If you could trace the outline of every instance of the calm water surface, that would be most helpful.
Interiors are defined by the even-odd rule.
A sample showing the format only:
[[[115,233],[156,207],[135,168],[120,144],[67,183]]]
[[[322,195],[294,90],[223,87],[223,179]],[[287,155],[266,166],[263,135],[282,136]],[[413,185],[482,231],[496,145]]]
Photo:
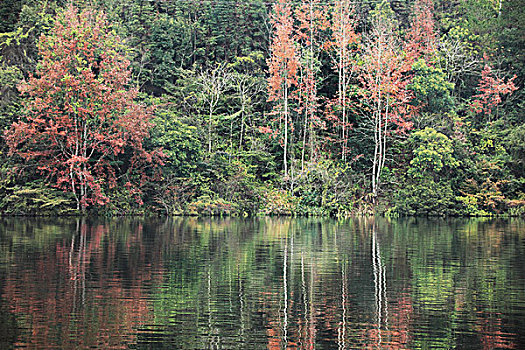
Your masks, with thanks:
[[[525,349],[525,222],[521,220],[421,220],[356,219],[341,221],[322,219],[202,219],[192,218],[168,220],[116,219],[106,220],[0,218],[0,349],[22,348],[75,349],[81,348],[182,349],[452,349]]]

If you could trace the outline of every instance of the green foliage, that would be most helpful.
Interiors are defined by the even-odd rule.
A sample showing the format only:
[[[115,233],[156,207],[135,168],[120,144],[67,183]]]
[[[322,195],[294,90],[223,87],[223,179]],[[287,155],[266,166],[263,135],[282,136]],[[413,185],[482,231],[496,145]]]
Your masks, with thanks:
[[[448,112],[453,108],[453,100],[451,95],[454,89],[454,84],[448,81],[446,75],[441,68],[428,65],[423,59],[420,59],[413,64],[412,68],[414,76],[408,88],[414,92],[415,97],[411,103],[415,105],[421,107],[423,112],[437,114]]]
[[[34,71],[38,57],[37,42],[41,34],[47,34],[52,27],[57,13],[60,9],[62,1],[58,0],[38,0],[34,1],[24,1],[20,11],[17,15],[18,21],[11,31],[0,33],[0,52],[3,61],[10,65],[16,65],[26,76]]]
[[[463,215],[462,207],[455,197],[449,181],[422,181],[405,185],[397,191],[394,198],[394,203],[395,207],[392,211],[396,212],[402,215],[442,216],[449,215]]]
[[[385,147],[389,157],[381,175],[382,190],[377,203],[372,204],[369,195],[374,126],[370,121],[373,104],[356,76],[349,77],[347,96],[346,161],[341,161],[342,122],[337,119],[340,110],[325,108],[338,94],[333,58],[328,51],[311,52],[296,46],[301,64],[298,82],[305,78],[304,62],[315,61],[315,83],[319,98],[315,103],[316,114],[306,118],[297,101],[299,95],[294,86],[290,89],[288,155],[293,168],[288,177],[282,177],[283,146],[274,130],[282,125],[267,102],[267,63],[272,29],[269,23],[270,6],[264,0],[246,0],[231,6],[222,2],[81,0],[76,5],[106,10],[113,32],[123,39],[133,72],[129,80],[141,90],[143,102],[155,110],[154,128],[144,151],[161,147],[166,157],[160,174],[147,173],[148,179],[128,174],[126,180],[143,184],[142,193],[132,193],[121,184],[103,191],[113,202],[106,208],[92,213],[114,215],[153,212],[165,214],[252,215],[259,213],[282,215],[334,215],[366,214],[386,210],[393,215],[488,215],[505,213],[522,214],[525,210],[525,156],[524,95],[525,68],[523,56],[524,8],[518,0],[496,2],[488,0],[442,1],[435,8],[437,44],[434,51],[411,62],[411,70],[402,73],[408,84],[409,113],[414,116],[406,122],[416,129],[409,135],[393,132]],[[0,132],[9,127],[20,116],[22,101],[16,88],[20,81],[34,72],[39,58],[36,43],[40,35],[48,33],[64,0],[3,0],[0,6]],[[0,191],[1,209],[10,213],[65,212],[70,200],[66,194],[44,186],[36,168],[6,154],[3,137],[0,144],[0,159],[6,167],[25,169],[17,179],[3,175]],[[400,55],[409,35],[412,1],[390,2],[359,4],[362,16],[356,23],[355,31],[359,38],[352,46],[352,67],[363,66],[363,49],[374,23],[382,19],[381,35],[396,37]],[[496,122],[482,124],[469,110],[485,62],[495,68],[494,77],[505,78],[517,74],[515,84],[521,88],[498,104]],[[225,83],[210,113],[210,81],[205,81],[206,73],[217,69],[223,71]],[[124,170],[132,163],[128,153],[125,158],[113,163]],[[319,29],[318,45],[332,29]],[[303,146],[307,150],[304,165],[299,162]],[[137,201],[137,196],[145,201],[145,210]],[[275,129],[261,131],[270,124]]]
[[[72,209],[73,200],[72,196],[51,187],[44,180],[22,181],[16,181],[21,175],[16,173],[16,169],[11,168],[10,164],[5,164],[0,167],[0,215],[64,215],[77,213]]]
[[[459,165],[458,161],[454,158],[453,153],[452,141],[445,135],[427,127],[423,130],[417,131],[411,134],[409,141],[413,149],[413,158],[410,162],[410,167],[407,174],[413,178],[421,178],[430,176],[434,177],[438,175],[444,170],[451,170]]]
[[[503,139],[502,132],[495,127],[478,131],[472,130],[470,134],[473,144],[453,140],[431,128],[417,131],[412,134],[408,143],[411,147],[413,156],[409,164],[405,186],[398,188],[395,194],[391,211],[404,215],[457,215],[480,216],[502,214],[510,208],[518,208],[522,206],[520,199],[512,199],[519,197],[520,182],[512,177],[506,166],[509,156],[502,145]],[[514,214],[520,209],[513,209]]]
[[[0,17],[2,20],[0,23],[0,33],[12,31],[15,27],[17,23],[19,14],[21,10],[22,6],[22,0],[3,0],[0,4]]]
[[[16,120],[20,109],[19,96],[17,89],[17,86],[22,78],[22,73],[18,67],[14,66],[9,66],[3,62],[2,56],[0,56],[0,132],[2,132]],[[2,139],[0,145],[4,144]]]
[[[479,185],[475,182],[471,182],[472,193],[466,193],[462,196],[458,196],[455,198],[464,204],[465,208],[465,214],[472,216],[485,216],[493,214],[500,214],[505,207],[506,203],[505,198],[500,189],[500,184],[492,182],[489,178],[486,181]]]
[[[455,158],[453,142],[449,137],[431,128],[427,128],[413,132],[407,142],[413,156],[409,163],[407,178],[402,180],[405,184],[396,190],[393,201],[394,207],[389,210],[402,215],[422,215],[429,216],[462,215],[462,204],[456,199],[450,175],[460,165],[460,162]]]
[[[201,165],[201,179],[200,188],[202,193],[219,198],[221,198],[228,202],[236,203],[236,208],[240,214],[249,214],[256,215],[261,204],[261,196],[260,189],[250,168],[227,153],[216,153],[211,159]]]
[[[507,135],[504,140],[504,146],[512,158],[509,160],[510,164],[509,163],[510,167],[517,176],[523,176],[525,173],[525,124],[516,127],[511,129]]]
[[[388,1],[377,2],[377,3],[374,9],[370,11],[370,16],[373,21],[385,20],[388,24],[389,28],[388,29],[392,30],[392,28],[396,28],[398,25],[398,21],[395,19],[396,15]]]
[[[236,207],[232,202],[228,202],[221,198],[213,199],[206,195],[204,195],[199,197],[194,201],[188,204],[185,211],[185,214],[190,215],[200,215],[215,216],[230,215],[236,212]]]
[[[188,177],[196,168],[202,156],[202,149],[198,137],[197,128],[183,122],[179,116],[170,108],[164,109],[158,107],[154,121],[155,127],[152,133],[152,146],[155,148],[161,148],[167,157],[163,168],[166,173],[172,174],[178,177]]]
[[[472,172],[472,176],[477,182],[481,183],[487,180],[491,180],[509,178],[509,170],[507,165],[511,158],[506,150],[504,146],[504,138],[507,130],[503,129],[501,123],[497,123],[491,127],[478,130],[474,129],[470,131],[469,137],[471,142],[472,158],[474,162],[474,167]]]
[[[342,165],[327,159],[309,165],[305,172],[300,174],[295,181],[294,190],[294,195],[299,198],[297,212],[304,214],[344,216],[361,213],[365,209],[360,201],[360,196],[361,192],[358,186],[354,182],[354,173],[349,165]]]
[[[296,212],[299,200],[299,199],[295,197],[289,192],[284,190],[270,188],[264,191],[264,198],[265,204],[263,208],[262,212],[267,215],[292,215]]]

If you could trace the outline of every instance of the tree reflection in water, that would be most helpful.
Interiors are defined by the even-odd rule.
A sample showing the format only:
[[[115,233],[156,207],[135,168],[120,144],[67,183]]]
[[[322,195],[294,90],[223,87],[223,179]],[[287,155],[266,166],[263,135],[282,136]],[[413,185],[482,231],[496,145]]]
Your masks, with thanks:
[[[381,255],[380,248],[377,236],[377,231],[375,223],[372,226],[372,259],[374,283],[374,293],[376,305],[377,329],[377,347],[382,349],[382,335],[381,335],[383,328],[388,332],[388,302],[386,288],[386,276],[385,267],[381,260]]]
[[[256,219],[208,219],[186,218],[173,220],[115,219],[104,221],[82,219],[60,220],[0,219],[0,310],[8,312],[0,326],[0,333],[13,335],[0,338],[2,347],[53,348],[223,348],[315,349],[516,348],[524,346],[525,295],[524,284],[525,235],[521,221],[459,220],[450,221],[361,219],[346,220],[270,218]]]
[[[33,253],[31,257],[22,261],[15,258],[15,268],[8,271],[2,297],[9,301],[10,309],[17,317],[22,334],[15,346],[34,348],[121,348],[136,341],[135,330],[153,319],[153,311],[148,305],[142,287],[152,279],[151,270],[155,265],[145,260],[146,254],[138,247],[127,246],[114,235],[109,235],[110,226],[102,224],[90,225],[83,219],[77,219],[69,242],[65,237],[49,243],[45,251]],[[115,254],[132,254],[132,249],[135,261],[143,268],[137,270],[131,265],[132,259],[121,265]],[[127,237],[130,241],[142,234],[142,225],[137,225],[130,230]]]

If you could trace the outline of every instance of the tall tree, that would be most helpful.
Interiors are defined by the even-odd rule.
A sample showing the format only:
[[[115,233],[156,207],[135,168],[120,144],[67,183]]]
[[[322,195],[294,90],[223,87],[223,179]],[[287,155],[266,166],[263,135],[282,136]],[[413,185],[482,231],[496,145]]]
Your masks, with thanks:
[[[435,22],[433,16],[434,7],[433,0],[417,0],[414,5],[411,26],[407,34],[406,47],[406,51],[415,59],[422,56],[428,61],[431,54],[434,53],[437,47],[437,36],[435,32]]]
[[[407,119],[410,113],[409,103],[412,97],[410,92],[407,88],[409,81],[407,74],[411,67],[411,60],[407,58],[401,47],[400,39],[395,32],[395,22],[392,11],[388,5],[381,3],[373,13],[372,29],[364,48],[363,65],[360,77],[365,89],[365,94],[369,101],[372,119],[374,150],[372,161],[372,184],[371,188],[374,201],[377,196],[380,186],[380,179],[387,157],[387,148],[393,127],[403,130],[411,127],[411,123]]]
[[[246,130],[246,119],[260,101],[256,98],[264,91],[265,87],[264,80],[250,75],[236,72],[232,77],[232,84],[235,91],[235,97],[239,104],[240,124],[239,138],[238,151],[242,151],[244,147]]]
[[[268,60],[269,72],[270,75],[268,81],[269,96],[268,100],[275,103],[273,113],[277,115],[280,124],[284,130],[284,134],[282,142],[283,151],[283,167],[285,176],[288,176],[288,158],[289,128],[292,121],[290,114],[290,109],[289,105],[291,98],[290,89],[297,84],[298,61],[293,34],[293,22],[292,11],[289,3],[285,0],[279,0],[273,7],[273,11],[271,15],[271,22],[274,27],[274,32],[270,49],[271,55]]]
[[[358,42],[359,36],[355,31],[356,24],[354,3],[350,0],[338,0],[333,5],[331,21],[331,30],[332,34],[330,39],[325,45],[331,55],[333,68],[337,71],[338,82],[337,83],[337,97],[335,101],[335,105],[339,115],[336,119],[341,129],[341,142],[342,146],[341,153],[341,160],[346,161],[348,150],[348,130],[350,126],[348,113],[349,115],[349,89],[351,80],[351,76],[355,71],[356,66],[352,57],[355,51],[352,47]]]
[[[207,135],[208,155],[212,154],[212,138],[213,120],[214,114],[219,106],[221,98],[229,88],[231,84],[232,76],[227,66],[223,64],[220,64],[215,67],[202,72],[201,73],[198,78],[197,83],[201,90],[200,98],[205,104],[208,116],[208,131]]]
[[[471,104],[471,108],[475,113],[485,115],[490,123],[493,110],[502,102],[502,96],[510,94],[517,89],[514,82],[517,76],[515,75],[506,81],[502,78],[497,76],[490,65],[486,64],[481,74],[481,78],[478,85],[477,90],[478,94],[473,97],[473,101]]]
[[[124,178],[125,185],[131,194],[138,194],[147,177],[143,171],[148,164],[159,164],[162,154],[157,151],[149,152],[144,149],[143,141],[149,135],[151,111],[136,103],[137,90],[128,86],[130,78],[129,62],[123,54],[124,48],[119,37],[113,34],[102,12],[87,9],[80,12],[69,6],[57,19],[53,28],[47,36],[41,36],[38,47],[41,58],[37,67],[36,75],[21,84],[20,89],[23,95],[27,96],[24,115],[5,134],[11,154],[16,154],[27,160],[32,159],[37,161],[39,170],[47,175],[49,180],[57,187],[71,192],[75,199],[77,208],[84,212],[90,204],[105,205],[109,200],[105,192],[116,185],[119,178]]]
[[[307,144],[307,134],[309,135],[310,157],[312,161],[315,146],[314,135],[315,126],[319,126],[320,122],[317,114],[319,102],[317,90],[320,68],[319,56],[322,48],[321,32],[329,26],[326,20],[327,14],[327,9],[325,5],[321,4],[319,0],[304,0],[296,9],[295,14],[298,24],[296,31],[296,37],[301,49],[300,54],[300,70],[297,93],[299,112],[304,114],[304,121],[302,137],[301,168],[304,172],[305,151]]]

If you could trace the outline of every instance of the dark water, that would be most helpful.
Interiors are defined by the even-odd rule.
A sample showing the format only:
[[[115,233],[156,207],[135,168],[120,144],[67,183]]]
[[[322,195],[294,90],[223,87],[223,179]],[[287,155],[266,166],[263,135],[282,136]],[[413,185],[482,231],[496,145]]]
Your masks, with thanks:
[[[357,219],[342,221],[319,219],[183,219],[167,220],[115,219],[104,221],[68,219],[5,219],[0,219],[0,349],[21,348],[74,349],[80,348],[183,349],[278,349],[282,348],[335,349],[525,349],[525,222],[521,220],[415,220]]]

